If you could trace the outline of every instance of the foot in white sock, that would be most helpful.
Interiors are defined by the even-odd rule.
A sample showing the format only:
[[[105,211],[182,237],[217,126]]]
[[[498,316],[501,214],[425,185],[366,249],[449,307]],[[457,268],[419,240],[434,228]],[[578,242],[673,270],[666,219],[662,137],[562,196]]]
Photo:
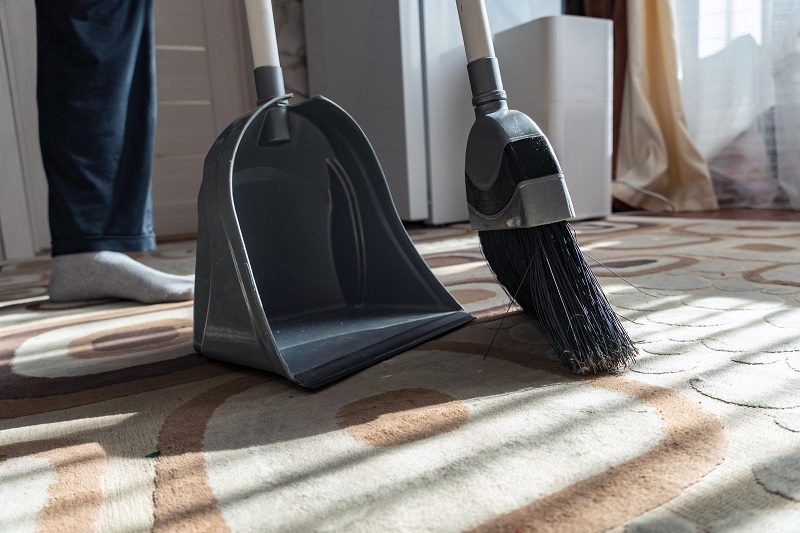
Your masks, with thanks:
[[[52,260],[52,269],[49,290],[50,300],[57,302],[102,299],[108,298],[134,300],[146,303],[156,303],[188,300],[193,299],[194,281],[188,277],[169,274],[158,271],[142,264],[120,252],[101,251],[55,256]]]

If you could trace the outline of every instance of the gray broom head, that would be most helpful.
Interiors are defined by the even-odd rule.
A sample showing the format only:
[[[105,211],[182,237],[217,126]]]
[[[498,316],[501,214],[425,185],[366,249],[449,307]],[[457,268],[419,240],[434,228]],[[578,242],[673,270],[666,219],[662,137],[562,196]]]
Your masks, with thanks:
[[[538,319],[561,361],[578,374],[614,370],[632,363],[638,352],[610,305],[590,268],[586,263],[574,236],[565,220],[575,216],[562,171],[551,145],[536,123],[522,112],[508,109],[496,58],[486,57],[468,63],[476,119],[468,136],[465,166],[466,190],[471,226],[478,230],[484,254],[497,279],[524,310]]]

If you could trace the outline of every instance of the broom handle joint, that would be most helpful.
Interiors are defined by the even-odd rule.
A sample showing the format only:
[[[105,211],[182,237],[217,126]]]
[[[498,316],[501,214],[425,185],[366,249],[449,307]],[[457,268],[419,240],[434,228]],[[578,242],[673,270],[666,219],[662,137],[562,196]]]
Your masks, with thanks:
[[[495,55],[487,13],[484,0],[456,0],[464,44],[468,62],[467,67],[473,98],[472,102],[478,116],[482,114],[493,112],[505,106],[506,94],[503,88],[498,62]]]

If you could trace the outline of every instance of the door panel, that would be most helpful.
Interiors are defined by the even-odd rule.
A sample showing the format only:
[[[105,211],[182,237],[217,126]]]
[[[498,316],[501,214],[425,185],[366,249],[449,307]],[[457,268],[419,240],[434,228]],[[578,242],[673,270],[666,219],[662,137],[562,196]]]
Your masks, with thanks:
[[[205,48],[206,44],[205,31],[205,23],[201,0],[154,0],[154,16],[156,21],[155,36],[157,45],[195,46]]]
[[[190,101],[179,100],[166,103],[159,103],[158,112],[158,121],[156,133],[156,157],[163,156],[195,154],[207,152],[217,135],[215,128],[211,100],[199,101],[195,104]]]
[[[250,53],[246,46],[246,24],[240,2],[220,2],[216,0],[155,0],[154,9],[156,41],[158,93],[158,116],[152,189],[155,230],[159,239],[196,234],[197,227],[196,203],[202,176],[202,163],[206,153],[217,136],[232,119],[246,111],[250,106]]]
[[[158,98],[163,101],[168,101],[184,99],[195,100],[210,100],[212,96],[211,91],[210,76],[207,53],[201,52],[187,53],[181,50],[167,49],[158,49],[156,55],[158,90]]]

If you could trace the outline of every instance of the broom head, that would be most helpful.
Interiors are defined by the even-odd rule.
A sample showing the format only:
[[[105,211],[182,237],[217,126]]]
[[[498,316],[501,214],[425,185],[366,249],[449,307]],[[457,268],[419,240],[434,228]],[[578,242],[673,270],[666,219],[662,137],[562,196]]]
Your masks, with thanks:
[[[466,160],[466,190],[472,227],[478,230],[484,255],[499,282],[525,311],[539,320],[558,357],[572,372],[580,374],[615,370],[634,362],[637,350],[612,308],[578,246],[575,235],[565,220],[575,216],[561,168],[549,142],[533,120],[521,112],[508,109],[504,98],[476,106],[477,118],[469,135]]]

